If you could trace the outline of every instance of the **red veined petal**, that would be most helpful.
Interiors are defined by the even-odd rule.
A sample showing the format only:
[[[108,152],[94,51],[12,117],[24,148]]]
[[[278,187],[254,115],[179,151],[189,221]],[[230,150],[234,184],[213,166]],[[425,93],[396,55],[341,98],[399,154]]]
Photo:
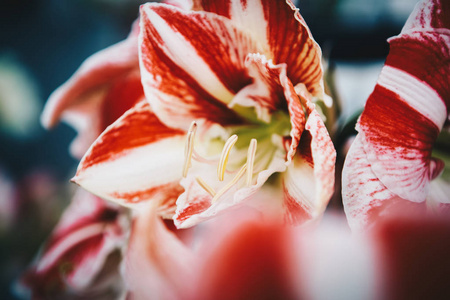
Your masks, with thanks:
[[[50,96],[42,116],[42,123],[47,127],[51,127],[55,125],[65,110],[78,105],[91,95],[101,90],[107,84],[138,68],[138,47],[136,36],[131,36],[130,38],[103,50],[93,55],[86,60],[72,77],[63,85],[54,92]]]
[[[144,100],[137,104],[114,123],[100,136],[83,158],[78,168],[77,173],[73,180],[84,188],[103,198],[113,201],[126,206],[132,206],[143,201],[165,199],[164,204],[173,203],[183,189],[177,184],[181,177],[184,158],[185,132],[169,128],[162,124],[152,112],[148,103]]]
[[[100,115],[101,125],[101,130],[104,130],[113,123],[135,104],[144,98],[144,94],[142,86],[139,72],[133,72],[113,82],[112,82],[104,99],[101,104],[101,111]]]
[[[193,218],[199,218],[196,217],[211,207],[212,196],[207,193],[197,182],[194,176],[191,176],[181,182],[186,190],[181,194],[177,201],[177,207],[176,212],[174,216],[174,224],[179,228],[186,228],[185,222]],[[203,220],[199,220],[195,223],[201,222]]]
[[[185,299],[187,294],[191,294],[192,282],[193,278],[196,277],[196,267],[199,263],[195,260],[194,253],[179,240],[175,233],[170,231],[159,216],[157,212],[158,207],[157,203],[150,203],[144,212],[138,216],[134,225],[129,246],[127,253],[125,275],[128,288],[135,299]]]
[[[408,19],[399,36],[388,39],[391,46],[391,51],[385,64],[404,71],[412,75],[418,79],[426,83],[439,94],[447,107],[447,115],[450,111],[450,88],[448,84],[450,77],[450,5],[448,1],[437,0],[423,1],[418,3],[414,11]]]
[[[128,225],[124,215],[116,208],[109,206],[102,200],[84,191],[79,190],[73,200],[72,204],[67,208],[55,230],[52,234],[33,265],[24,275],[21,284],[30,289],[33,297],[46,297],[50,295],[55,296],[61,293],[75,292],[81,294],[90,292],[98,282],[100,272],[105,268],[106,261],[114,251],[118,251],[125,244]],[[118,274],[118,264],[113,268],[108,266],[110,273]]]
[[[402,213],[406,214],[425,211],[426,207],[425,203],[415,203],[401,198],[392,192],[384,185],[374,173],[363,146],[362,136],[358,135],[355,139],[348,153],[346,158],[342,175],[342,192],[344,209],[350,226],[353,230],[357,231],[372,227],[379,222],[389,217],[395,216]]]
[[[276,64],[287,63],[287,74],[293,84],[304,83],[311,94],[319,97],[323,95],[322,69],[321,62],[321,52],[320,48],[314,40],[303,18],[290,0],[284,1],[260,0],[229,0],[225,1],[201,0],[194,0],[193,8],[197,10],[202,10],[216,13],[231,19],[236,26],[249,32],[263,47],[263,53]]]
[[[403,101],[398,94],[383,87],[378,84],[369,98],[359,123],[362,143],[372,170],[383,184],[391,191],[400,197],[411,201],[418,202],[424,201],[428,192],[428,186],[430,179],[430,165],[431,151],[440,129],[429,119]]]
[[[420,1],[415,9],[416,13],[411,15],[408,19],[402,30],[403,31],[413,30],[421,28],[450,28],[450,2],[443,0],[431,0],[429,1]]]
[[[292,164],[288,166],[287,171],[283,176],[284,180],[283,184],[285,193],[284,201],[285,211],[285,218],[288,222],[299,223],[320,217],[323,213],[334,191],[335,168],[336,154],[333,144],[324,123],[314,105],[309,98],[308,92],[299,90],[301,99],[308,115],[302,136],[298,138],[298,144]]]
[[[133,29],[128,39],[99,52],[88,58],[68,81],[51,94],[45,107],[41,120],[45,127],[52,127],[61,119],[75,128],[78,132],[78,136],[71,146],[71,153],[76,157],[81,157],[93,142],[103,130],[136,102],[143,97],[143,90],[140,83],[138,52],[138,42],[137,37],[138,29]]]
[[[210,13],[182,11],[172,6],[157,4],[147,4],[141,7],[141,23],[140,52],[141,72],[145,92],[155,112],[162,121],[169,126],[187,130],[190,123],[193,119],[204,119],[224,125],[239,123],[240,119],[227,105],[238,91],[250,82],[244,63],[247,54],[258,50],[256,44],[243,32],[234,27],[228,19]]]
[[[232,209],[245,205],[255,207],[263,213],[270,215],[280,211],[279,202],[273,200],[277,197],[269,197],[273,195],[272,191],[266,191],[263,185],[272,174],[286,170],[285,157],[281,150],[278,153],[274,154],[269,166],[264,170],[259,172],[256,176],[256,182],[250,186],[242,186],[242,182],[246,179],[242,179],[213,203],[212,202],[213,197],[200,186],[196,179],[197,176],[203,179],[217,192],[235,177],[237,172],[226,174],[223,182],[215,181],[217,169],[209,166],[201,168],[190,170],[188,176],[182,179],[181,184],[186,190],[180,195],[177,201],[177,209],[174,218],[174,222],[177,228],[187,228],[207,220]]]
[[[426,88],[433,91],[437,95],[430,95],[430,99],[426,102],[428,107],[435,107],[436,111],[440,107],[444,107],[444,110],[440,111],[438,116],[443,114],[445,119],[445,113],[450,114],[450,88],[448,84],[450,80],[450,27],[445,28],[425,29],[408,31],[390,39],[389,40],[391,50],[386,60],[386,65],[394,69],[400,70],[408,74]],[[416,98],[423,95],[423,94],[410,98],[412,99],[404,98],[407,103],[411,105],[411,101],[419,101]],[[418,91],[419,87],[414,88],[414,81],[407,87]],[[436,117],[439,122],[443,117]],[[443,127],[439,123],[438,127]]]
[[[291,141],[287,155],[287,161],[290,162],[295,154],[303,132],[305,128],[306,124],[306,118],[300,99],[295,90],[292,83],[286,75],[285,69],[279,73],[280,83],[283,86],[285,99],[286,99],[290,118],[291,128],[290,135]]]
[[[192,4],[190,0],[163,0],[162,3],[175,6],[186,10],[190,10],[192,6]]]
[[[265,120],[266,116],[270,118],[271,113],[278,110],[288,111],[290,116],[291,130],[290,134],[291,140],[286,160],[290,161],[295,153],[300,137],[304,129],[306,120],[301,103],[291,82],[286,75],[286,64],[275,65],[263,55],[259,54],[249,54],[246,59],[246,64],[249,69],[249,73],[253,78],[253,83],[247,86],[239,92],[233,100],[232,104],[238,104],[242,106],[254,106],[260,119]]]
[[[450,33],[447,21],[440,19],[449,14],[445,10],[450,8],[437,1],[419,4],[408,20],[400,35],[390,40],[391,49],[374,91],[369,98],[359,122],[359,138],[354,150],[347,158],[348,162],[344,168],[343,176],[350,177],[344,180],[351,186],[343,186],[344,203],[348,203],[349,222],[353,219],[365,220],[354,226],[361,227],[370,224],[368,214],[369,208],[377,212],[372,215],[379,215],[389,213],[389,209],[397,211],[394,207],[425,207],[430,181],[436,174],[437,166],[431,156],[432,147],[448,115],[449,88],[448,84],[450,77]],[[362,160],[361,164],[365,169],[364,173],[365,180],[356,179],[352,172],[360,173],[360,169],[356,168],[356,159]],[[447,28],[436,28],[432,26],[447,26]],[[349,207],[361,207],[354,210]],[[356,216],[359,212],[363,216]],[[369,179],[373,183],[367,183]]]
[[[245,61],[245,64],[252,79],[252,83],[248,85],[239,91],[232,101],[230,107],[237,104],[246,107],[254,107],[257,115],[259,119],[268,122],[271,114],[278,110],[286,110],[286,101],[284,100],[283,87],[281,86],[279,77],[281,72],[285,72],[286,67],[285,64],[275,65],[263,55],[258,53],[248,54]]]
[[[431,1],[419,4],[411,15],[399,36],[390,39],[391,49],[373,94],[369,98],[360,122],[360,128],[364,135],[363,143],[374,173],[391,191],[403,198],[416,202],[424,201],[428,192],[428,187],[433,171],[431,157],[432,146],[449,114],[450,89],[448,83],[450,79],[450,31],[449,22],[444,18],[450,14],[450,6],[439,1]]]
[[[87,100],[80,106],[74,107],[64,112],[63,119],[74,127],[78,132],[76,139],[70,144],[70,151],[73,156],[81,158],[86,152],[98,136],[111,124],[136,103],[144,98],[144,95],[139,72],[131,72],[111,82],[106,90],[99,94],[97,100]]]
[[[334,165],[336,157],[336,153],[330,138],[320,117],[316,111],[315,116],[310,115],[306,125],[306,129],[302,134],[297,152],[283,177],[284,201],[285,220],[290,223],[299,224],[309,220],[319,218],[323,213],[334,191],[334,176],[335,170]]]
[[[313,200],[315,196],[314,193],[317,190],[314,178],[314,169],[306,160],[300,157],[294,157],[294,158],[283,177],[283,190],[284,194],[283,198],[284,218],[287,223],[292,224],[302,224],[310,220],[314,217],[315,211]]]

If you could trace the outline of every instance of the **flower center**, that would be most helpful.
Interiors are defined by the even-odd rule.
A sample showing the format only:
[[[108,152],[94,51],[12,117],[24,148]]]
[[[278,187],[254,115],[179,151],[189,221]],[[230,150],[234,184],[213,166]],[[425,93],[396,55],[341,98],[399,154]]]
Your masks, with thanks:
[[[196,179],[197,183],[207,192],[213,197],[212,202],[213,203],[238,182],[246,172],[246,186],[251,186],[253,175],[253,168],[255,160],[257,141],[256,139],[251,139],[247,154],[247,161],[239,170],[232,180],[229,182],[216,193],[214,189],[205,182],[201,177],[197,176]],[[194,145],[194,141],[197,128],[197,123],[193,120],[188,131],[185,147],[185,159],[183,167],[183,177],[186,177],[189,169],[192,165],[191,159],[199,160],[198,161],[210,163],[212,161],[202,158],[199,154],[195,152]],[[234,134],[225,142],[217,167],[217,176],[219,181],[223,181],[229,156],[232,149],[238,139],[238,135]]]
[[[221,128],[232,134],[223,144],[224,138],[217,138],[205,139],[209,142],[201,145],[206,146],[204,150],[211,150],[216,157],[212,159],[209,156],[205,158],[196,151],[194,146],[195,142],[195,138],[198,126],[194,120],[191,124],[187,134],[185,146],[185,157],[182,176],[186,178],[192,165],[192,160],[217,167],[217,177],[218,181],[214,185],[216,189],[209,185],[204,179],[199,176],[195,177],[196,182],[209,194],[212,196],[212,204],[216,201],[224,194],[234,186],[245,176],[245,181],[241,184],[249,188],[253,183],[254,179],[254,175],[267,168],[270,164],[275,156],[284,155],[286,151],[283,145],[283,141],[282,137],[288,135],[290,130],[290,126],[289,117],[281,113],[273,113],[271,123],[258,123],[252,122],[248,125],[231,128]],[[218,182],[224,182],[226,173],[235,175],[225,184],[217,188]],[[227,165],[232,165],[231,170],[227,169]]]

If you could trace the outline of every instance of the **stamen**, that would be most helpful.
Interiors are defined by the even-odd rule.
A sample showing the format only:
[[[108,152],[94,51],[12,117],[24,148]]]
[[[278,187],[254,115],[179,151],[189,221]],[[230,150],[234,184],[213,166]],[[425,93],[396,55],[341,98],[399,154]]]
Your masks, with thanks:
[[[217,194],[216,193],[213,188],[208,185],[202,178],[198,177],[196,177],[196,180],[199,185],[213,197]]]
[[[216,202],[218,199],[220,197],[225,193],[234,185],[241,179],[245,172],[247,168],[247,164],[244,164],[241,168],[237,174],[230,182],[217,192],[217,193],[213,198],[211,202],[212,203]]]
[[[236,142],[238,138],[237,135],[232,135],[226,142],[222,151],[217,171],[217,174],[220,181],[223,181],[227,162],[228,160],[229,154],[232,148]]]
[[[193,121],[190,126],[187,136],[185,147],[185,159],[183,167],[183,177],[187,177],[188,170],[191,166],[191,161],[194,145],[194,140],[197,127],[197,122]]]
[[[249,186],[252,184],[253,169],[254,165],[255,156],[257,145],[257,141],[256,139],[252,139],[249,146],[247,156],[247,164],[246,162],[247,168],[247,172],[246,185]]]

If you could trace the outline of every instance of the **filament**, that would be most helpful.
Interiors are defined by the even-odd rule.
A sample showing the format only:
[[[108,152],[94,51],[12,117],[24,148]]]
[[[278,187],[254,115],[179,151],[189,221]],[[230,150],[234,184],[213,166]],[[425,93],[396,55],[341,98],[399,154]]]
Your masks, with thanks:
[[[191,166],[191,160],[194,146],[195,132],[196,134],[197,124],[194,120],[190,126],[187,136],[185,147],[185,159],[183,167],[183,177],[187,177],[188,170]]]
[[[218,166],[217,173],[218,177],[220,181],[223,181],[227,162],[228,162],[228,158],[231,150],[238,138],[237,135],[232,135],[226,142],[222,151]]]
[[[217,194],[216,193],[213,188],[208,185],[202,178],[198,177],[196,177],[196,180],[199,185],[207,192],[213,197]]]
[[[244,174],[247,168],[247,164],[244,164],[236,175],[230,182],[217,192],[217,193],[213,198],[211,202],[212,203],[216,202],[218,199],[220,197],[225,193],[234,185],[239,181]]]

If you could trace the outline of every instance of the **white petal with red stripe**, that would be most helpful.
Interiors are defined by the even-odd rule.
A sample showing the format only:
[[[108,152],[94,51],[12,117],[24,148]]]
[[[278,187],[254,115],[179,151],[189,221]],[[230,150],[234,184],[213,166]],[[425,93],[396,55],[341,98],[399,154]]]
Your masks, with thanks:
[[[236,26],[249,33],[261,46],[264,54],[268,59],[272,59],[274,64],[287,63],[287,73],[293,84],[304,83],[307,87],[308,91],[315,96],[323,96],[323,91],[321,57],[321,52],[320,48],[314,40],[305,22],[293,3],[289,0],[285,1],[259,0],[230,0],[217,2],[212,0],[195,0],[193,8],[197,10],[203,10],[216,13],[231,19]]]
[[[105,131],[92,146],[80,163],[76,175],[73,180],[84,188],[103,198],[113,201],[126,206],[131,206],[142,201],[153,200],[164,200],[166,204],[174,201],[182,191],[178,183],[181,177],[184,158],[185,133],[179,130],[171,129],[163,125],[152,112],[147,102],[143,101],[132,108]]]
[[[239,123],[240,119],[227,105],[238,91],[250,82],[244,63],[246,55],[251,52],[257,52],[258,48],[255,43],[247,34],[233,26],[230,20],[212,13],[200,12],[186,12],[171,6],[155,4],[147,4],[141,7],[141,20],[140,55],[141,73],[145,92],[155,112],[161,120],[169,126],[186,130],[193,119],[205,119],[222,124]]]

